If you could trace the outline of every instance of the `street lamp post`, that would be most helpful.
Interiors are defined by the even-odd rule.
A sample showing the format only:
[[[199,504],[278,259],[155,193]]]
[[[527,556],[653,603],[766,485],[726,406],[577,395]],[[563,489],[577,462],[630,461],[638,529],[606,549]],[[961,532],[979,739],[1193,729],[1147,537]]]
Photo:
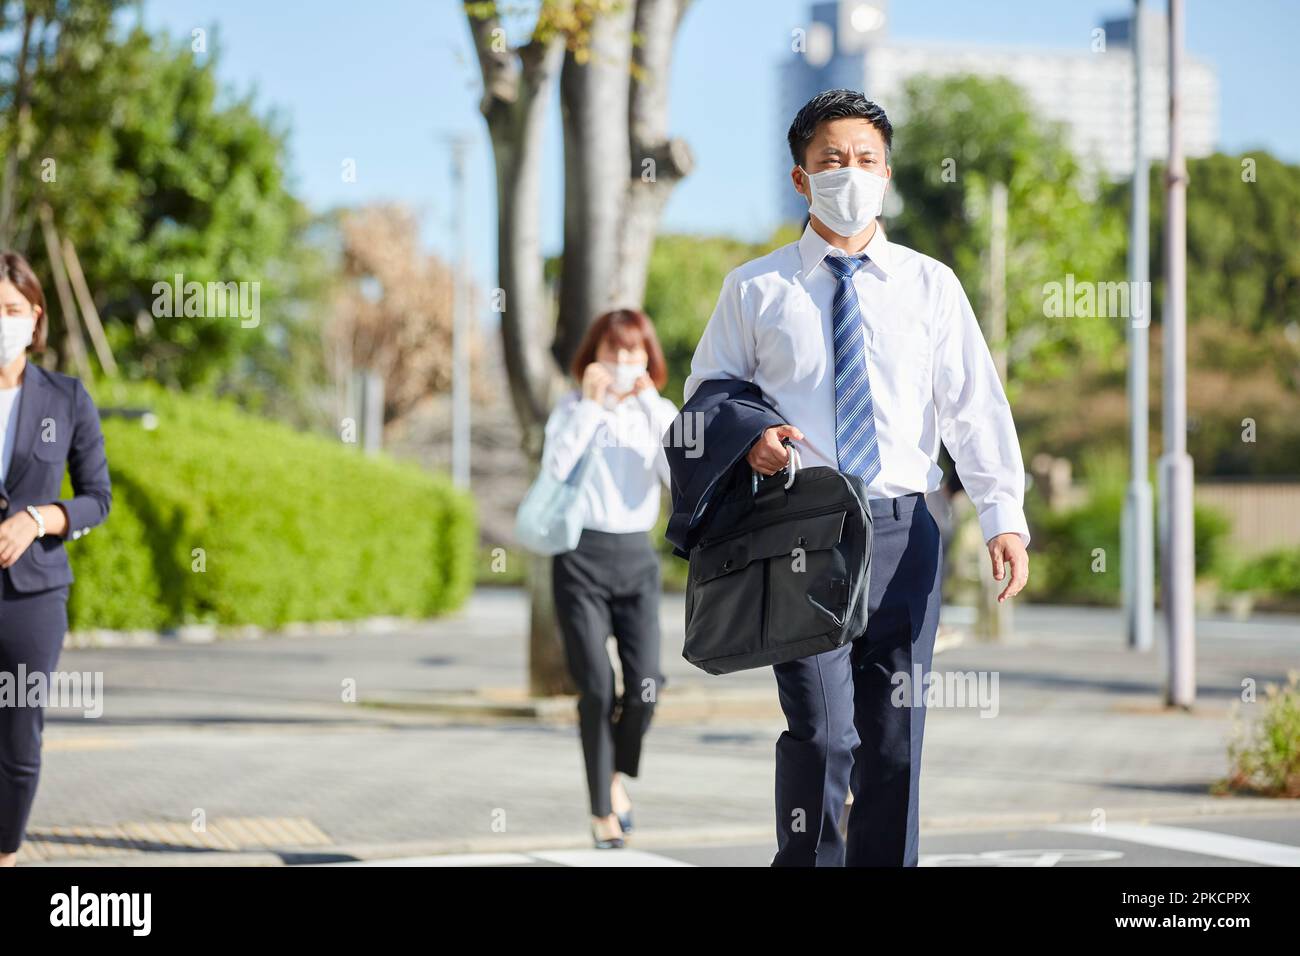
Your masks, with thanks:
[[[1169,644],[1166,703],[1189,708],[1195,701],[1193,466],[1186,449],[1186,230],[1185,205],[1187,176],[1182,146],[1181,69],[1183,54],[1184,0],[1169,0],[1169,145],[1165,209],[1165,298],[1163,338],[1164,387],[1162,424],[1164,453],[1160,463],[1161,489],[1161,540],[1162,602]]]
[[[457,263],[454,280],[452,352],[452,412],[451,419],[452,441],[452,478],[457,487],[467,489],[470,484],[470,371],[469,338],[470,333],[468,257],[466,251],[466,208],[465,161],[469,143],[468,138],[457,136],[451,139],[453,167],[453,188],[456,206],[455,235]]]
[[[1125,613],[1128,645],[1133,651],[1149,651],[1153,644],[1153,602],[1154,554],[1153,504],[1148,472],[1148,413],[1148,336],[1151,302],[1149,291],[1149,204],[1148,163],[1145,145],[1145,102],[1142,0],[1134,0],[1130,39],[1133,63],[1134,114],[1133,125],[1134,159],[1128,269],[1132,293],[1129,303],[1138,303],[1128,323],[1129,364],[1128,375],[1131,474],[1124,506],[1122,563]]]

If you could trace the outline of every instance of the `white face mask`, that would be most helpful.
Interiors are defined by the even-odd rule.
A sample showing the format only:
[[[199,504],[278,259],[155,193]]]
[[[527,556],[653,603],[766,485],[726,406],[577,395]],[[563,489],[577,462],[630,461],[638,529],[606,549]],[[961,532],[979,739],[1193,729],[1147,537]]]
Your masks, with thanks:
[[[611,390],[618,393],[626,393],[631,391],[639,378],[647,372],[647,366],[642,364],[602,362],[601,363],[612,376]]]
[[[810,212],[839,236],[850,237],[861,233],[880,215],[888,180],[859,167],[844,167],[811,174],[799,167],[804,172],[811,193]]]
[[[23,354],[32,341],[36,319],[32,316],[0,316],[0,366],[7,366]]]

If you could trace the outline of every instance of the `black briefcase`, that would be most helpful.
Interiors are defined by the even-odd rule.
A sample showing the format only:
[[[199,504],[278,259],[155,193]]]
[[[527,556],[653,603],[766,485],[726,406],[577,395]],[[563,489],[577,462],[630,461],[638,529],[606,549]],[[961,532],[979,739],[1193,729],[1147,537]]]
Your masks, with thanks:
[[[872,531],[871,515],[863,480],[828,467],[798,468],[797,452],[792,448],[789,469],[765,479],[742,468],[716,505],[706,532],[689,553],[684,658],[709,673],[721,674],[793,660],[839,647],[861,635],[866,628]]]

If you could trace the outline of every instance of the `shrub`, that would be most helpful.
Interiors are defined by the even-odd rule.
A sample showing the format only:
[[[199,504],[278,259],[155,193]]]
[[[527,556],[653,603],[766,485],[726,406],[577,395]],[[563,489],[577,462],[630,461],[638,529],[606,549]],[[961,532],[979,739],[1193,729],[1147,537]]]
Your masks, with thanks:
[[[70,598],[70,627],[161,628],[196,622],[274,626],[293,621],[343,620],[372,615],[429,616],[457,607],[472,587],[477,543],[472,501],[445,481],[407,463],[364,457],[354,449],[243,413],[224,401],[180,395],[151,386],[101,382],[94,390],[99,406],[148,406],[157,414],[157,428],[147,429],[137,420],[108,416],[103,422],[115,500],[107,523],[67,547],[77,580]]]
[[[1123,572],[1121,564],[1121,528],[1127,476],[1120,459],[1104,457],[1087,472],[1088,499],[1083,505],[1063,511],[1050,511],[1035,502],[1030,514],[1032,530],[1030,592],[1035,599],[1112,605],[1120,601]],[[1215,573],[1223,564],[1223,546],[1230,526],[1222,513],[1203,506],[1194,506],[1194,571],[1198,578]],[[1097,548],[1104,551],[1105,572],[1095,570]],[[1159,558],[1158,553],[1153,567],[1158,592]]]
[[[1272,552],[1238,562],[1222,579],[1222,587],[1226,592],[1251,592],[1278,597],[1295,598],[1300,596],[1300,548]]]
[[[1260,717],[1248,730],[1237,717],[1238,706],[1234,708],[1234,739],[1229,745],[1230,775],[1214,789],[1221,792],[1228,789],[1250,791],[1272,796],[1300,798],[1300,671],[1290,671],[1286,687],[1267,686]]]

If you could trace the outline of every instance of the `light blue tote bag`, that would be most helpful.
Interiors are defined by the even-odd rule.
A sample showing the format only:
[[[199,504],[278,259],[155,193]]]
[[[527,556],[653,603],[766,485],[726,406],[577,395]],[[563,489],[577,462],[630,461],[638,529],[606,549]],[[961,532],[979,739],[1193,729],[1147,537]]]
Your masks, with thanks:
[[[575,550],[587,515],[580,493],[596,456],[594,437],[566,479],[558,480],[544,467],[529,489],[516,513],[515,535],[520,544],[532,552],[543,555],[553,555]]]

